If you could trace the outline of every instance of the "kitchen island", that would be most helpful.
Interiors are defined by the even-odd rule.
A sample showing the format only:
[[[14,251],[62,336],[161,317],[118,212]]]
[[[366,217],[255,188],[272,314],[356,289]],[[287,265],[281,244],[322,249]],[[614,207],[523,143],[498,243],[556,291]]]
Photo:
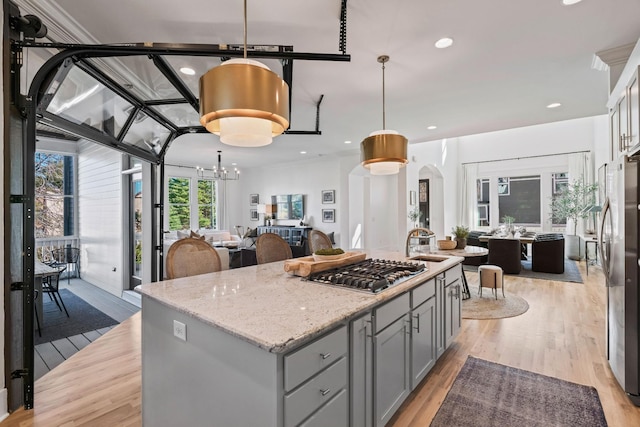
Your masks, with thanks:
[[[455,337],[460,325],[461,257],[433,256],[424,262],[427,270],[376,294],[306,281],[286,273],[279,262],[138,286],[142,296],[142,374],[143,424],[150,426],[178,425],[249,426],[342,425],[384,425]],[[378,252],[367,255],[392,260],[405,260],[401,253]]]

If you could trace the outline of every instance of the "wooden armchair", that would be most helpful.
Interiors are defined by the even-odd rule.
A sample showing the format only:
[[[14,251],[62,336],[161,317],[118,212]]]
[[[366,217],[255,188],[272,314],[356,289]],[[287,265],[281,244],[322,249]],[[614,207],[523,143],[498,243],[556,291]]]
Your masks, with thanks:
[[[309,244],[311,253],[315,253],[315,251],[322,249],[329,249],[333,247],[330,238],[324,233],[318,230],[311,230],[309,233]]]
[[[208,243],[201,239],[192,237],[179,240],[172,244],[168,250],[166,263],[167,277],[171,279],[221,271],[221,260],[216,250]]]
[[[263,233],[256,239],[256,258],[258,264],[262,264],[274,262],[293,258],[291,247],[289,245],[285,240],[275,233]]]

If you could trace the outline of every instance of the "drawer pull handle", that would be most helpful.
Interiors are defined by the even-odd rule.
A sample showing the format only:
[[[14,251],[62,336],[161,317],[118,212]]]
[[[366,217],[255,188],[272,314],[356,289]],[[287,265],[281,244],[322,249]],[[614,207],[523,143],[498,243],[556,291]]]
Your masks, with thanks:
[[[325,353],[327,354],[321,353],[320,355],[323,360],[328,359],[330,356],[331,358],[331,353]]]
[[[331,390],[330,389],[326,389],[324,390],[320,389],[320,392],[322,396],[325,396],[330,393]]]

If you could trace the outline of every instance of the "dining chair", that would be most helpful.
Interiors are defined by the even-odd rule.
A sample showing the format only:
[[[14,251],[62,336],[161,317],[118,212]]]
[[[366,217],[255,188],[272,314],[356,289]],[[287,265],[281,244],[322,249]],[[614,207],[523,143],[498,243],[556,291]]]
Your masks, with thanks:
[[[53,300],[61,311],[64,310],[68,318],[70,317],[62,298],[59,291],[59,281],[61,274],[64,269],[60,269],[56,274],[47,275],[42,278],[42,294],[48,294]]]
[[[262,264],[274,262],[293,258],[291,248],[287,242],[280,236],[274,233],[263,233],[256,239],[256,258],[258,264]]]
[[[308,240],[310,247],[311,253],[315,253],[317,250],[324,249],[331,249],[333,246],[330,239],[328,235],[319,230],[310,230]]]
[[[200,238],[189,237],[177,241],[172,244],[167,252],[166,269],[168,279],[172,279],[191,276],[213,272],[221,271],[221,260],[216,250],[208,243],[204,240]]]

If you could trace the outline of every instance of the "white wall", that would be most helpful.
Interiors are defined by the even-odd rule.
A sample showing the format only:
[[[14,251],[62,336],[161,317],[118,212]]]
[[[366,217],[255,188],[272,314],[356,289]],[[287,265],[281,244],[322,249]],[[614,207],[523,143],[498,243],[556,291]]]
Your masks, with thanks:
[[[123,224],[122,185],[122,154],[118,152],[94,143],[81,142],[78,151],[78,234],[81,240],[81,276],[85,280],[117,296],[121,296],[123,289],[123,255],[124,251],[123,238],[125,230]]]
[[[304,194],[306,223],[312,227],[327,233],[334,232],[337,246],[345,248],[350,247],[341,226],[342,223],[348,224],[348,218],[347,214],[348,206],[344,201],[344,193],[348,188],[348,177],[341,171],[344,160],[333,156],[326,156],[292,164],[273,166],[266,166],[249,170],[243,172],[238,191],[228,193],[228,203],[230,223],[253,228],[264,223],[261,214],[259,221],[250,221],[250,210],[257,208],[249,204],[249,194],[258,194],[261,203],[270,203],[271,195],[288,194]],[[323,190],[336,190],[335,204],[322,204],[321,194]],[[322,222],[322,209],[335,209],[335,223]],[[275,225],[299,225],[300,221],[290,220],[276,220]]]

